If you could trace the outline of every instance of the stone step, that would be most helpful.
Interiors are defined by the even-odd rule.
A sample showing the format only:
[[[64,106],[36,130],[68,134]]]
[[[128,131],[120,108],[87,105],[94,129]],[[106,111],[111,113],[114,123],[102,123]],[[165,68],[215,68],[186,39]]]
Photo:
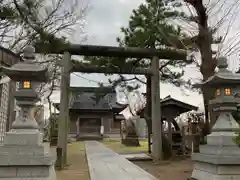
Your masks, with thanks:
[[[112,129],[106,134],[120,134],[120,129]]]
[[[83,135],[79,135],[76,139],[78,141],[93,140],[101,140],[104,138],[99,134],[81,134]]]

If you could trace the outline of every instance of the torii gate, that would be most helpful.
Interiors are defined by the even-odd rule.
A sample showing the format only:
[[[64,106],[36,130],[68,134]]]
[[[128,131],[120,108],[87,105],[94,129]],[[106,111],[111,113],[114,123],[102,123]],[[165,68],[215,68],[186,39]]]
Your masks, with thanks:
[[[67,142],[68,132],[69,110],[69,96],[70,74],[72,72],[95,73],[123,74],[131,74],[146,75],[151,78],[151,104],[152,117],[151,115],[152,123],[153,147],[152,151],[153,159],[156,161],[162,160],[163,156],[162,145],[162,130],[160,106],[160,86],[159,59],[182,60],[187,60],[187,54],[185,51],[167,50],[165,49],[159,50],[147,48],[125,47],[101,46],[88,45],[68,44],[64,48],[57,50],[53,50],[49,49],[46,53],[53,54],[63,54],[63,59],[61,63],[62,67],[61,78],[61,85],[60,108],[59,122],[58,141],[58,149],[61,155],[58,159],[61,168],[67,163]],[[120,70],[113,69],[109,69],[102,67],[95,67],[88,64],[83,65],[79,64],[73,66],[71,62],[71,55],[95,56],[110,57],[133,58],[151,58],[151,68],[147,69],[140,68],[130,69],[118,69]],[[41,51],[36,48],[36,53],[42,53]]]

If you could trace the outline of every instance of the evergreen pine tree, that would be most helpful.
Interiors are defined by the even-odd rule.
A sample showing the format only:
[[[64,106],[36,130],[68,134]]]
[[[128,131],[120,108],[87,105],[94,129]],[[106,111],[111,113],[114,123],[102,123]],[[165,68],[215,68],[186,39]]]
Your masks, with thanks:
[[[166,52],[173,51],[185,50],[190,47],[186,47],[181,39],[187,39],[188,37],[181,29],[180,27],[175,24],[173,20],[178,17],[186,17],[185,13],[176,10],[181,5],[172,0],[146,0],[146,2],[140,5],[137,9],[133,10],[132,14],[130,17],[128,27],[120,28],[123,36],[116,39],[120,47],[131,47],[152,48],[162,50]],[[177,86],[182,86],[185,82],[181,78],[184,73],[183,67],[190,63],[181,59],[173,61],[170,59],[161,59],[160,64],[161,82],[171,83]],[[138,59],[110,58],[96,57],[94,58],[86,58],[90,63],[97,66],[102,66],[114,69],[132,69],[137,67],[150,68],[150,61],[146,59]],[[128,130],[126,138],[125,144],[130,145],[139,145],[138,141],[136,142],[137,137],[135,127],[131,126],[126,128]],[[136,85],[134,88],[130,88],[131,83],[126,83],[134,78],[129,78],[119,75],[118,79],[110,82],[115,86],[120,85],[128,89],[133,89],[140,87]],[[151,131],[151,124],[149,120],[148,123],[149,131]],[[135,80],[141,82],[136,76]],[[134,123],[125,123],[129,125]]]

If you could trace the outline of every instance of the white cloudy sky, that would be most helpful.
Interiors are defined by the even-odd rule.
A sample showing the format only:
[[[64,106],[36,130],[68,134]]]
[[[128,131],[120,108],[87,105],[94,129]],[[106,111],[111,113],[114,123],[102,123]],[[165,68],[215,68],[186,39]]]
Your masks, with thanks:
[[[120,27],[127,26],[129,18],[133,9],[138,7],[144,0],[83,0],[90,3],[90,7],[86,17],[86,23],[84,31],[85,31],[88,38],[85,43],[89,44],[100,45],[117,45],[116,41],[116,37],[121,36]],[[161,92],[160,93],[162,98],[168,95],[191,104],[198,106],[202,109],[202,97],[197,93],[192,92],[187,90],[182,90],[173,86],[169,84],[162,84],[161,82],[160,88]],[[71,86],[98,86],[97,82],[108,83],[108,78],[103,75],[97,74],[88,74],[90,75],[82,74],[77,74],[81,76],[81,77],[74,75],[71,76]],[[194,67],[190,67],[186,69],[186,77],[197,78],[201,77],[199,72]],[[81,37],[76,33],[71,39],[76,43],[81,42]],[[57,92],[51,97],[54,102],[59,102],[59,92]],[[218,15],[219,16],[214,17],[213,21],[222,17]],[[45,116],[48,116],[48,112],[45,111]],[[140,90],[145,91],[144,86]],[[238,29],[236,26],[234,33]],[[236,62],[232,65],[235,66]]]

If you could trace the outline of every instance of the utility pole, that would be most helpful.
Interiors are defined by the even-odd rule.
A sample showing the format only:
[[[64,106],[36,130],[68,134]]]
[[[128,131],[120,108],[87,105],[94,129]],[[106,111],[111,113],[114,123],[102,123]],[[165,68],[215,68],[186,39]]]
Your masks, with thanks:
[[[160,97],[160,79],[159,66],[159,62],[158,57],[153,57],[151,65],[152,72],[153,74],[151,78],[151,87],[152,109],[152,153],[154,161],[157,162],[163,159],[162,137],[162,127],[161,116]]]
[[[68,132],[69,112],[69,90],[70,80],[71,60],[71,54],[68,52],[64,52],[63,57],[63,59],[61,63],[62,68],[61,69],[61,83],[60,87],[61,92],[60,99],[60,112],[58,122],[58,136],[57,155],[57,165],[61,168],[63,168],[66,164],[67,166],[67,152],[68,136]]]

